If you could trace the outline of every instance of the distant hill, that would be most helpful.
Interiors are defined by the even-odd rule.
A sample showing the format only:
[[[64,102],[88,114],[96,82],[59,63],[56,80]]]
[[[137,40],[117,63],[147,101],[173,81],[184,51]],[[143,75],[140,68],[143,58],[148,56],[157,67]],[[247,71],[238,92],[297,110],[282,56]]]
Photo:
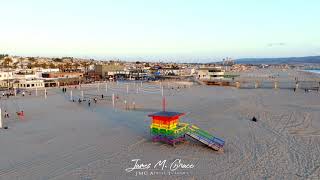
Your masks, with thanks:
[[[306,57],[297,57],[279,58],[248,58],[238,59],[234,61],[238,64],[295,64],[314,63],[319,63],[320,65],[320,56],[308,56]]]

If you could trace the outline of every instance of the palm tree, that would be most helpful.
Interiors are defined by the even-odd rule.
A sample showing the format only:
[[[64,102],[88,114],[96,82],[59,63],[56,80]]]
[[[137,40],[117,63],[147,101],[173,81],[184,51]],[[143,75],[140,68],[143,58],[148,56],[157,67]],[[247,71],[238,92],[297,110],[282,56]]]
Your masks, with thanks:
[[[85,68],[85,73],[88,71],[89,63],[85,61],[83,61],[79,64],[81,64],[81,66]]]
[[[56,65],[55,64],[51,62],[49,65],[49,68],[56,68]]]
[[[9,65],[13,62],[12,58],[8,57],[5,57],[2,63],[5,68],[7,68],[11,66]]]
[[[72,66],[73,65],[69,62],[65,63],[65,68],[68,70],[70,70]]]
[[[18,67],[18,63],[20,62],[15,62],[12,66],[13,69],[16,69]]]
[[[62,62],[64,61],[60,58],[54,58],[53,61],[56,62]]]
[[[27,65],[27,68],[30,69],[34,66],[29,62]]]
[[[36,58],[32,57],[28,57],[28,61],[32,63],[36,61]]]
[[[33,68],[34,67],[41,67],[41,63],[40,65],[39,62],[35,61],[36,62],[32,63],[31,67]]]
[[[76,71],[77,71],[78,67],[79,69],[80,64],[78,62],[74,62],[76,63],[73,63],[73,66]]]
[[[0,60],[5,59],[3,58],[10,56],[7,54],[0,54]]]
[[[58,67],[60,71],[64,71],[65,69],[64,64],[60,63],[59,62]]]
[[[22,61],[24,60],[21,56],[19,59],[20,68],[22,69],[23,68],[23,64]]]
[[[43,63],[39,65],[41,66],[41,67],[45,69],[48,68],[48,64],[47,63]]]

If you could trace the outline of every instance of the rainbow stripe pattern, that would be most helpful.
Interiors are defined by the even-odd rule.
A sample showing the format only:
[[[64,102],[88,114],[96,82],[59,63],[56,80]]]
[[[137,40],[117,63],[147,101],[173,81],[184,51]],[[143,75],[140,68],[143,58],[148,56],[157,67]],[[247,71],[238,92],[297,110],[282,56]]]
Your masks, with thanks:
[[[150,134],[151,132],[153,142],[161,141],[169,144],[174,145],[178,142],[186,141],[185,140],[185,136],[188,128],[188,124],[184,123],[179,123],[179,120],[180,116],[184,115],[184,113],[172,112],[161,111],[150,115],[148,116],[152,118],[152,123],[150,127]]]

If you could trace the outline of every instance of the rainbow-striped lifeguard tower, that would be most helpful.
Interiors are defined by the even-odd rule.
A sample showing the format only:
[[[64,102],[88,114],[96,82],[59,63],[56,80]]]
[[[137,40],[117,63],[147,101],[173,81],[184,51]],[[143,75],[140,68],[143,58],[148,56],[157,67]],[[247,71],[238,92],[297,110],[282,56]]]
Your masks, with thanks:
[[[177,142],[182,142],[186,140],[186,135],[206,145],[215,150],[220,152],[224,152],[223,145],[224,147],[225,142],[223,139],[216,137],[194,125],[186,123],[179,122],[181,116],[185,115],[185,113],[173,112],[169,112],[165,111],[165,100],[163,97],[163,111],[158,112],[148,115],[148,116],[152,118],[152,122],[150,128],[150,132],[152,137],[152,141],[155,142],[161,141],[175,146]]]
[[[178,142],[181,142],[185,140],[185,136],[187,131],[187,128],[188,124],[184,123],[179,123],[179,118],[184,115],[184,113],[172,112],[161,111],[153,114],[148,115],[152,118],[152,123],[150,127],[153,142],[160,141],[165,142],[169,144],[174,145]]]

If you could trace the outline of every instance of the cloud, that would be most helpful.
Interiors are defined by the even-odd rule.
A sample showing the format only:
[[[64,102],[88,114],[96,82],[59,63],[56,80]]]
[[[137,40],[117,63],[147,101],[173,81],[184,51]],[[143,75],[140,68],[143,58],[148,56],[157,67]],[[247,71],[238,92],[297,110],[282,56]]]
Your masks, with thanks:
[[[286,43],[281,42],[279,43],[271,43],[267,44],[268,47],[281,46],[286,46]]]

